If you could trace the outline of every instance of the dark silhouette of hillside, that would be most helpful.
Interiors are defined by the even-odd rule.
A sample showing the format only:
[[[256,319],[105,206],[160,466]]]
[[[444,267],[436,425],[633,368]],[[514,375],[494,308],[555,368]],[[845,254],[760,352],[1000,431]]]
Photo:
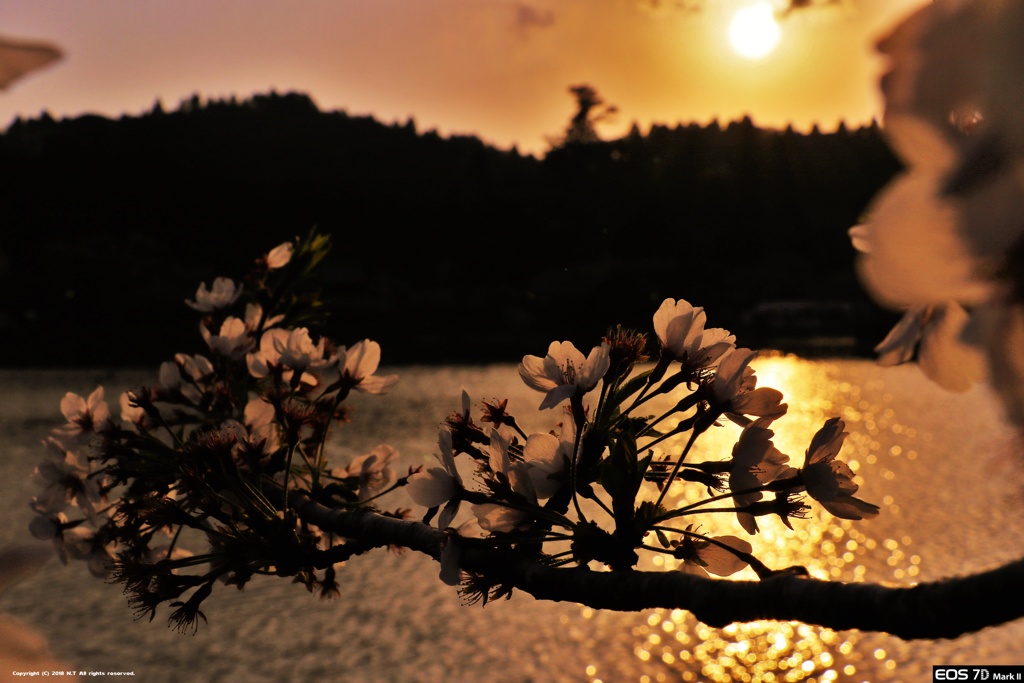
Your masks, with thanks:
[[[563,338],[588,347],[616,322],[647,331],[653,311],[664,297],[684,298],[708,309],[709,324],[735,330],[744,345],[807,349],[809,337],[854,337],[856,351],[875,343],[893,316],[869,304],[856,281],[847,229],[856,222],[869,199],[900,167],[874,127],[812,134],[757,129],[748,118],[727,124],[662,126],[609,141],[565,142],[540,158],[488,146],[475,137],[418,132],[413,121],[391,125],[341,112],[321,112],[305,94],[269,94],[242,101],[186,101],[174,112],[158,106],[140,117],[15,120],[0,138],[0,161],[9,179],[0,191],[3,230],[0,236],[0,337],[6,365],[151,365],[178,351],[200,351],[193,312],[184,305],[200,281],[245,273],[256,255],[314,226],[333,235],[334,248],[324,272],[333,317],[326,331],[343,344],[369,337],[382,342],[385,363],[514,361]]]

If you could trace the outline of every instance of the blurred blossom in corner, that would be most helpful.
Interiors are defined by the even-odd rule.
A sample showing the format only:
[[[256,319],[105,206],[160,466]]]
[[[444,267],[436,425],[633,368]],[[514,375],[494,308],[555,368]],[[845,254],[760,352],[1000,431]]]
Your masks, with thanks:
[[[944,334],[959,327],[958,339],[976,345],[986,356],[989,380],[1003,401],[1009,420],[1024,427],[1024,224],[1020,220],[1024,207],[1024,84],[1018,77],[1024,65],[1024,49],[1018,38],[1024,30],[1024,3],[995,0],[934,0],[897,26],[879,45],[879,51],[889,60],[889,69],[880,84],[886,103],[882,130],[907,169],[879,193],[868,210],[869,220],[854,233],[855,243],[870,245],[859,257],[860,274],[869,291],[882,304],[913,313],[955,312],[955,316],[920,315],[919,322],[932,321]],[[949,306],[952,301],[963,306],[968,316]]]
[[[16,39],[0,36],[0,90],[6,90],[15,82],[30,73],[48,66],[61,59],[63,55],[59,49],[49,43]]]

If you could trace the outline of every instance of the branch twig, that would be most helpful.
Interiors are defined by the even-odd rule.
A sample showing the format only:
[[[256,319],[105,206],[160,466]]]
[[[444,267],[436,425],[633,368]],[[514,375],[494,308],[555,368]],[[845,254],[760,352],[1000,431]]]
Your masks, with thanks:
[[[703,578],[679,572],[603,572],[580,568],[550,568],[503,550],[480,550],[467,543],[460,556],[463,569],[486,575],[489,579],[518,589],[538,599],[574,602],[597,609],[636,611],[652,608],[681,609],[691,612],[699,620],[713,627],[758,620],[793,620],[840,630],[852,629],[889,633],[906,640],[952,638],[1024,617],[1024,601],[1013,598],[1024,584],[1024,558],[978,574],[903,587],[890,587],[877,584],[822,581],[786,571],[762,581],[740,581]],[[335,510],[296,495],[295,509],[300,518],[345,537],[357,539],[370,548],[397,544],[439,560],[447,534],[420,522],[405,521],[366,511]]]

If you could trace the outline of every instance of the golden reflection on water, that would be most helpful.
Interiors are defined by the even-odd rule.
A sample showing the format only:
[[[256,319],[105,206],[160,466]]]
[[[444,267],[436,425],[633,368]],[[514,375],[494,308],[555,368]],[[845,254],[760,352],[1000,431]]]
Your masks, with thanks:
[[[878,672],[895,670],[897,662],[881,648],[858,648],[858,632],[838,633],[830,629],[793,622],[760,621],[714,629],[698,622],[683,610],[654,610],[632,629],[635,656],[643,663],[658,661],[677,675],[671,676],[663,672],[639,677],[640,683],[651,683],[670,680],[695,681],[821,682],[869,680]],[[788,413],[773,424],[775,446],[790,456],[790,464],[799,467],[813,435],[828,417],[842,416],[850,434],[840,454],[858,476],[860,496],[881,506],[883,515],[899,512],[891,496],[880,497],[862,484],[861,473],[870,467],[872,476],[890,480],[895,476],[879,456],[916,458],[915,450],[893,445],[884,455],[877,437],[884,430],[912,441],[915,432],[896,423],[883,386],[866,386],[864,393],[881,397],[881,404],[863,399],[861,387],[838,378],[827,363],[814,363],[784,356],[770,356],[754,361],[758,384],[781,390],[789,407]],[[876,538],[869,522],[836,519],[814,502],[807,518],[792,520],[794,530],[787,529],[779,519],[759,518],[760,533],[752,538],[743,532],[730,513],[698,516],[702,529],[714,535],[731,534],[750,539],[757,557],[774,569],[803,564],[815,578],[849,582],[864,581],[870,565],[871,580],[911,583],[918,574],[921,559],[909,550],[912,538]],[[729,423],[702,435],[688,461],[727,459],[740,430]],[[676,485],[669,496],[676,504],[691,503],[707,495],[701,486]],[[674,570],[679,563],[667,555],[645,559],[647,569]],[[757,580],[749,567],[731,578]],[[587,675],[590,681],[599,681],[596,671]]]

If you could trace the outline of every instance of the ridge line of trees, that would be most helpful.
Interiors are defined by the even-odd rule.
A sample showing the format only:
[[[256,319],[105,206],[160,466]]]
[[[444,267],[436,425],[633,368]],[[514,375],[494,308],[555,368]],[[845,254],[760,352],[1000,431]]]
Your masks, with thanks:
[[[413,120],[393,125],[339,111],[323,112],[303,93],[270,93],[243,100],[186,100],[175,112],[158,105],[142,116],[16,119],[0,137],[0,160],[11,179],[1,190],[0,284],[10,293],[0,305],[0,336],[7,361],[19,366],[152,364],[177,351],[200,351],[184,300],[219,274],[245,271],[247,255],[317,226],[335,237],[324,283],[341,343],[368,336],[382,342],[386,364],[515,361],[558,337],[586,345],[616,323],[646,330],[656,305],[665,297],[684,298],[707,309],[710,325],[731,328],[745,345],[811,352],[820,339],[837,341],[820,348],[861,354],[878,340],[894,317],[868,301],[856,280],[847,229],[858,221],[869,199],[901,167],[874,125],[831,133],[760,130],[747,118],[729,123],[658,125],[611,140],[563,140],[542,158],[490,147],[477,138],[418,131]]]

